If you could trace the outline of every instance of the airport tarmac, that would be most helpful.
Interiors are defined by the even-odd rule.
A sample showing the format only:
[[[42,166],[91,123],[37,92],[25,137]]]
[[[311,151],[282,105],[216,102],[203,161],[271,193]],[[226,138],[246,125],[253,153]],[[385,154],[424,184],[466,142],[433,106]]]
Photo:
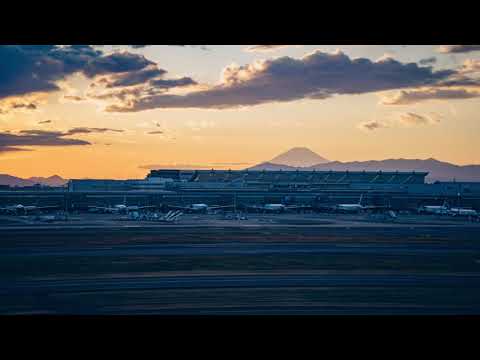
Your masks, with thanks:
[[[31,229],[36,228],[41,229],[74,228],[78,229],[95,228],[107,228],[172,227],[262,227],[266,226],[275,227],[361,227],[397,227],[412,226],[416,227],[429,226],[465,226],[480,227],[480,221],[471,221],[465,218],[456,218],[448,216],[430,215],[399,215],[394,221],[381,215],[355,214],[319,214],[315,213],[295,214],[291,213],[275,214],[242,214],[239,220],[231,214],[226,216],[218,214],[184,214],[178,221],[169,223],[157,221],[130,220],[125,216],[114,214],[70,214],[68,220],[44,221],[35,219],[35,216],[0,216],[0,230],[7,230],[11,228],[22,229]]]
[[[477,223],[436,216],[399,216],[397,223],[385,222],[363,215],[307,214],[248,214],[245,220],[223,219],[222,214],[206,215],[186,214],[177,224],[159,224],[137,221],[121,221],[118,215],[98,214],[70,215],[68,222],[39,223],[28,218],[0,217],[2,236],[0,243],[0,314],[480,314],[480,227]]]

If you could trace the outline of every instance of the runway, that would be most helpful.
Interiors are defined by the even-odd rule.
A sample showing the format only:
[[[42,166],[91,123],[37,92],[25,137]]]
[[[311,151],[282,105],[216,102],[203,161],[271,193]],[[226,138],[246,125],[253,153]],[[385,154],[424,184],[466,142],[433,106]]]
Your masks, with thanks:
[[[71,229],[57,230],[7,231],[0,245],[0,314],[184,314],[193,315],[218,314],[480,314],[480,243],[477,229],[429,227],[423,230],[404,228],[375,228],[341,229],[313,227],[297,228],[266,227],[261,229],[183,228],[167,228],[160,229],[112,229],[77,231]]]
[[[180,314],[223,313],[296,314],[299,310],[311,314],[328,314],[335,308],[363,314],[389,313],[394,314],[406,312],[436,314],[478,314],[480,295],[478,289],[479,275],[466,275],[370,274],[366,273],[346,274],[308,274],[276,275],[253,274],[247,275],[171,276],[123,277],[105,279],[85,278],[62,280],[24,281],[13,283],[1,282],[2,303],[11,302],[8,313],[12,314],[26,312],[65,314],[133,314],[140,313],[161,314],[176,313]]]

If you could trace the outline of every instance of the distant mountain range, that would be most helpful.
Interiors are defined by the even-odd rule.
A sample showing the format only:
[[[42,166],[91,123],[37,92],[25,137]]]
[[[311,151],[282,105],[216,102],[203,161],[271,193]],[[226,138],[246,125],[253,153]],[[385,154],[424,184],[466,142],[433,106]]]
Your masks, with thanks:
[[[480,165],[468,165],[462,166],[440,161],[432,158],[423,160],[419,159],[394,159],[346,162],[334,161],[317,163],[317,164],[306,166],[299,166],[300,160],[295,156],[294,161],[290,162],[285,161],[280,164],[274,161],[277,157],[271,160],[249,168],[249,170],[283,170],[287,171],[298,170],[307,170],[360,171],[398,171],[425,171],[429,173],[426,179],[428,182],[441,181],[451,181],[454,179],[457,181],[480,181]],[[309,159],[313,158],[310,153],[311,151],[307,149]],[[325,158],[313,153],[322,159]],[[301,148],[303,153],[307,153]],[[281,155],[288,154],[288,152]]]
[[[5,174],[0,174],[0,185],[19,186],[23,187],[24,186],[32,186],[36,184],[51,186],[63,186],[69,181],[56,175],[49,177],[31,177],[26,179]]]
[[[376,171],[380,170],[385,171],[425,171],[429,173],[426,179],[428,182],[441,181],[467,181],[480,182],[480,165],[468,165],[462,166],[440,161],[432,158],[423,160],[419,159],[394,159],[345,162],[335,161],[330,161],[319,155],[307,148],[303,147],[295,147],[275,157],[271,161],[264,162],[249,168],[249,170],[283,170],[287,171],[302,170],[313,170],[326,171],[330,170],[339,171]],[[4,174],[0,174],[0,185],[19,186],[31,186],[38,184],[52,186],[63,186],[69,181],[57,175],[49,177],[31,177],[26,179]]]

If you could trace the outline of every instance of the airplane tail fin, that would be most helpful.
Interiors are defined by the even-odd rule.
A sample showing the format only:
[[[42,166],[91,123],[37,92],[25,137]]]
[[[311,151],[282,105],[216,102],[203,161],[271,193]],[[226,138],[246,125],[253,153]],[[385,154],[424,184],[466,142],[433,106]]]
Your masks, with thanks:
[[[358,205],[362,205],[363,195],[362,193],[359,199]]]

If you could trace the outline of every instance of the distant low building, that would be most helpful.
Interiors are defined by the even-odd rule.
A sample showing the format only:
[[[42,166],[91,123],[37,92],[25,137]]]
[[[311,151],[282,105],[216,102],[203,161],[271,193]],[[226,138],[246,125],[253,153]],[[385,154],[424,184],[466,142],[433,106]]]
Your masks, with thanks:
[[[172,182],[172,179],[147,178],[145,179],[112,180],[110,179],[73,179],[68,182],[68,192],[93,191],[103,191],[101,192],[110,191],[163,191],[166,187],[166,183]]]

